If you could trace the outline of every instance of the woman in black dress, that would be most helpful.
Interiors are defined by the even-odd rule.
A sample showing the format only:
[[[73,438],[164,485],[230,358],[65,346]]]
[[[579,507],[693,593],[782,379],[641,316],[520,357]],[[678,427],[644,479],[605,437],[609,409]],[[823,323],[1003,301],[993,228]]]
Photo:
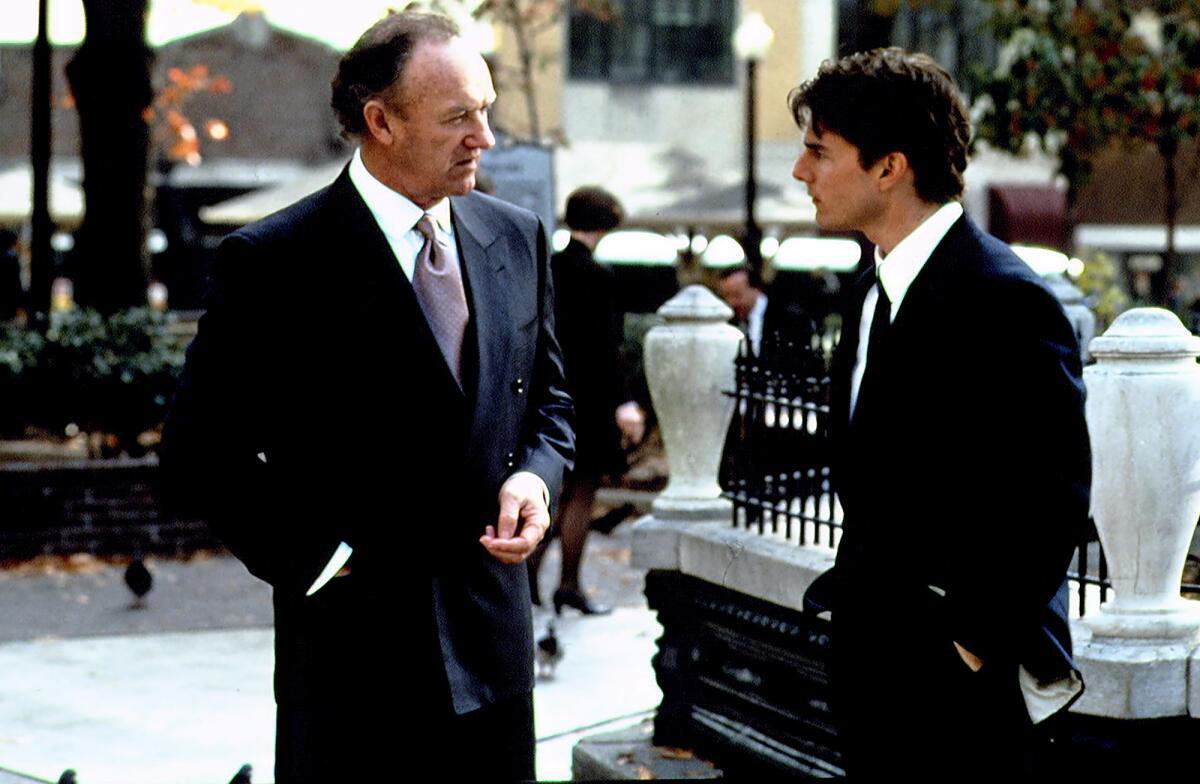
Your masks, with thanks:
[[[579,573],[598,484],[605,475],[622,473],[625,468],[622,435],[634,443],[641,438],[645,415],[625,392],[619,357],[622,339],[621,314],[616,311],[613,271],[595,262],[591,254],[601,237],[622,223],[623,209],[615,197],[600,188],[586,187],[575,190],[567,200],[565,222],[572,236],[566,248],[552,257],[551,264],[555,294],[555,330],[562,347],[567,385],[575,405],[576,465],[564,480],[563,491],[551,534],[561,537],[562,563],[560,580],[552,600],[557,614],[567,605],[586,615],[607,613],[610,609],[591,601],[579,586]],[[534,604],[540,604],[537,577],[546,541],[529,561]]]

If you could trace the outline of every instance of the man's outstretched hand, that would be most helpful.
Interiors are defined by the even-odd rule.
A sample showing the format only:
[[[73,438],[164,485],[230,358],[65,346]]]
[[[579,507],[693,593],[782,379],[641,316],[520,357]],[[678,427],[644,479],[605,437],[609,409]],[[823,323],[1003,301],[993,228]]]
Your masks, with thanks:
[[[532,553],[547,531],[550,523],[545,484],[537,475],[529,472],[518,472],[507,479],[499,491],[499,514],[496,526],[488,525],[480,541],[490,554],[502,563],[515,564],[522,562]]]

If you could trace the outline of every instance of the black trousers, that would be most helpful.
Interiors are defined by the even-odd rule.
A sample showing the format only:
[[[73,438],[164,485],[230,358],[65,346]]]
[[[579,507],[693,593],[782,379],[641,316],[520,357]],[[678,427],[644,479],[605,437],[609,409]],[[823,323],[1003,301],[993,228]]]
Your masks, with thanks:
[[[363,619],[358,625],[370,631],[359,634],[342,630],[318,637],[336,646],[352,646],[357,655],[345,671],[322,680],[320,689],[305,688],[303,699],[280,699],[277,711],[276,784],[352,784],[379,781],[429,781],[502,782],[535,780],[535,745],[532,693],[518,694],[465,714],[455,715],[431,604],[427,609],[426,633],[402,635],[398,644],[381,644],[376,626]],[[342,605],[343,613],[363,612],[368,620],[372,609],[386,604],[363,594],[361,588],[347,582],[327,585],[339,591],[359,590]]]
[[[532,694],[522,694],[463,715],[435,715],[410,710],[401,704],[377,704],[372,728],[363,732],[364,721],[349,720],[344,706],[327,706],[323,709],[280,706],[277,715],[276,784],[336,784],[378,781],[416,781],[513,782],[535,780]]]
[[[943,625],[935,618],[893,612],[894,617],[887,617],[887,610],[873,610],[874,615],[834,613],[831,659],[834,710],[847,776],[864,781],[910,778],[920,781],[1021,780],[1033,773],[1034,733],[1019,685],[1016,663],[984,660],[983,668],[975,673],[963,662]]]

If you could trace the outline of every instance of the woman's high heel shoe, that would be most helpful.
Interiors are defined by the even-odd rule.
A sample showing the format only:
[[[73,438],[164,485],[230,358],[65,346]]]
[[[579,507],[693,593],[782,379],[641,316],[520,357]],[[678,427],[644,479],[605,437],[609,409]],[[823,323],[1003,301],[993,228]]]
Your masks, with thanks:
[[[562,608],[566,606],[574,608],[584,615],[603,615],[608,614],[612,611],[611,607],[591,602],[583,593],[575,589],[568,589],[558,588],[553,595],[553,603],[556,616],[561,614]]]

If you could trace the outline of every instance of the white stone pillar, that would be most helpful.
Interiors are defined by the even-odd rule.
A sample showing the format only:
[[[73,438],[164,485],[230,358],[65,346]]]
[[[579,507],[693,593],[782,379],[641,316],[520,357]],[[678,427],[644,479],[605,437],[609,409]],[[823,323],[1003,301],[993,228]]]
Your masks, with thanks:
[[[1096,318],[1087,304],[1086,298],[1082,292],[1068,280],[1062,273],[1047,276],[1044,280],[1059,300],[1078,338],[1082,357],[1086,361],[1089,356],[1089,346],[1095,335]]]
[[[1098,362],[1084,371],[1088,389],[1087,416],[1093,451],[1092,511],[1109,566],[1115,597],[1085,621],[1096,637],[1190,640],[1200,635],[1200,604],[1180,598],[1179,589],[1184,561],[1200,510],[1200,371],[1200,339],[1190,334],[1174,314],[1159,308],[1139,308],[1124,312],[1102,336],[1093,340],[1089,349]]]
[[[1092,512],[1109,566],[1115,597],[1073,625],[1077,660],[1088,688],[1072,711],[1123,720],[1193,715],[1200,704],[1200,689],[1189,668],[1196,669],[1200,632],[1200,604],[1179,597],[1183,563],[1200,508],[1200,425],[1195,414],[1200,408],[1200,338],[1191,335],[1171,312],[1156,308],[1137,308],[1122,314],[1104,334],[1089,344],[1096,363],[1083,371],[1088,390],[1087,417],[1093,452]]]
[[[657,311],[667,322],[648,331],[645,343],[646,376],[662,432],[670,472],[668,484],[653,504],[652,513],[657,520],[708,520],[729,519],[732,505],[721,497],[717,478],[723,446],[735,403],[725,392],[735,389],[734,362],[743,333],[727,323],[733,312],[705,286],[691,285],[682,290]]]

